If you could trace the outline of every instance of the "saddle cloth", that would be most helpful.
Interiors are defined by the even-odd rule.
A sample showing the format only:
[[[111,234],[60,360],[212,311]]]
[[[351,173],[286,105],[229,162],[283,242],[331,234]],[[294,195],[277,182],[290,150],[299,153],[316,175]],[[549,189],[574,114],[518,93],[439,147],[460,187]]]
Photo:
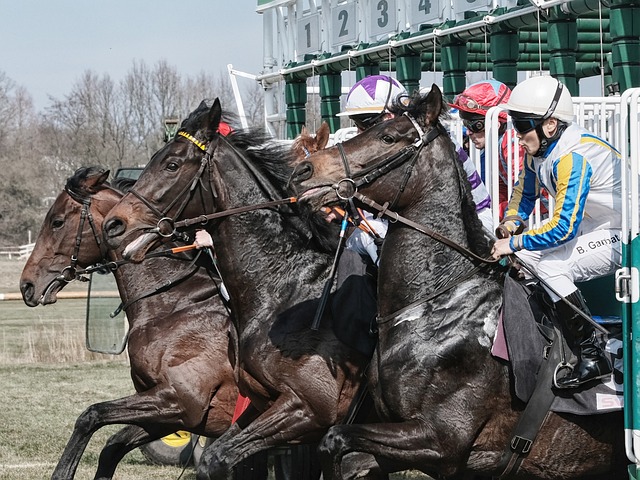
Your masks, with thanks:
[[[538,307],[531,288],[506,275],[505,281],[503,306],[492,350],[493,355],[509,362],[516,396],[524,402],[528,401],[536,385],[536,375],[541,364],[544,352],[553,337],[552,328]],[[621,331],[619,327],[607,326],[611,333],[607,336],[598,332],[598,337],[610,358],[614,370],[609,377],[596,382],[591,382],[580,388],[559,390],[554,388],[555,398],[551,407],[553,412],[586,415],[610,412],[623,409],[623,368]],[[566,360],[575,365],[576,358],[565,343]]]

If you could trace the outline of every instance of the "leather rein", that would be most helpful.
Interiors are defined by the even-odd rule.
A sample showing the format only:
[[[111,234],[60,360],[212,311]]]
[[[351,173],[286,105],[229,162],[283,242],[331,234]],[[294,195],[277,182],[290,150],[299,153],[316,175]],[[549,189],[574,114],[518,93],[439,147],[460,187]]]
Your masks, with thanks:
[[[395,205],[405,188],[413,169],[424,147],[431,143],[441,134],[447,133],[439,123],[425,133],[416,121],[410,115],[405,114],[411,121],[418,134],[418,138],[410,145],[405,147],[395,154],[383,160],[352,175],[346,155],[341,143],[337,145],[345,171],[346,177],[332,186],[341,200],[351,202],[354,198],[378,212],[378,217],[387,217],[391,223],[399,222],[446,245],[472,260],[476,265],[471,271],[460,275],[447,284],[433,292],[426,297],[420,299],[387,316],[377,318],[377,324],[385,323],[402,313],[437,297],[476,274],[485,265],[499,265],[499,260],[481,257],[465,247],[443,235],[423,225],[404,217],[390,209],[390,205]],[[358,191],[359,187],[370,183],[392,170],[409,162],[405,175],[393,201],[381,205]],[[345,195],[342,187],[346,183],[348,187],[349,193]]]
[[[254,175],[259,176],[246,159],[224,136],[219,136],[217,141],[212,141],[205,145],[186,132],[179,131],[177,135],[182,136],[204,152],[199,168],[194,177],[180,192],[165,210],[161,211],[142,195],[133,189],[129,191],[159,217],[156,227],[148,229],[141,228],[151,233],[156,233],[165,238],[182,235],[177,229],[197,225],[204,226],[211,220],[257,210],[271,208],[282,205],[295,203],[297,200],[294,196],[281,199],[228,209],[210,214],[204,214],[197,217],[178,221],[173,220],[180,215],[186,207],[197,185],[202,182],[202,178],[206,168],[211,162],[218,142],[225,142],[231,149],[235,151],[245,165]],[[185,197],[176,213],[172,216],[167,215],[181,197]],[[218,196],[210,182],[210,186],[213,196]]]

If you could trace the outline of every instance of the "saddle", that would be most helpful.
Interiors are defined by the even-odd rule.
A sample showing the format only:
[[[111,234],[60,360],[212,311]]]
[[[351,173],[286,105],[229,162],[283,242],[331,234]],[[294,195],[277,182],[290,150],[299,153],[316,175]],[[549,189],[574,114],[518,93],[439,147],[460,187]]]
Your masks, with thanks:
[[[621,329],[608,325],[610,333],[606,338],[600,333],[600,341],[606,344],[605,350],[609,355],[614,369],[610,379],[590,383],[575,389],[553,389],[554,380],[558,377],[558,373],[568,362],[575,363],[574,355],[561,333],[560,327],[551,307],[551,302],[543,288],[537,284],[519,281],[507,275],[505,279],[503,304],[501,321],[498,325],[492,353],[509,362],[512,383],[515,395],[526,404],[498,466],[499,476],[493,478],[509,478],[518,468],[531,449],[532,444],[550,412],[562,412],[580,415],[591,415],[619,410],[623,408],[622,387],[622,350]]]
[[[574,362],[573,353],[561,334],[561,330],[551,308],[551,302],[543,288],[534,283],[524,283],[507,275],[505,279],[502,315],[496,334],[493,354],[509,362],[514,394],[527,404],[513,432],[498,469],[502,472],[498,478],[508,478],[510,474],[516,471],[524,458],[529,452],[536,437],[549,412],[561,412],[582,415],[591,415],[619,410],[623,408],[622,385],[622,352],[621,329],[609,325],[610,334],[606,337],[600,333],[600,341],[606,344],[605,350],[610,356],[611,363],[614,369],[610,379],[591,383],[576,389],[554,390],[552,386],[559,370],[568,362]]]
[[[544,289],[536,283],[525,283],[507,275],[505,278],[502,314],[502,332],[507,355],[501,355],[510,365],[515,395],[524,402],[528,402],[539,381],[539,369],[550,353],[554,345],[560,349],[560,358],[567,362],[574,362],[574,355],[570,348],[559,333],[561,331],[549,306],[550,302]],[[586,415],[598,414],[622,409],[622,350],[621,329],[619,325],[608,324],[609,336],[598,332],[598,339],[603,344],[614,368],[611,377],[598,382],[592,382],[578,389],[560,390],[553,390],[555,397],[550,411]],[[553,375],[547,383],[550,389],[553,384]],[[557,375],[556,365],[552,373]],[[554,337],[559,337],[559,341],[554,342]]]

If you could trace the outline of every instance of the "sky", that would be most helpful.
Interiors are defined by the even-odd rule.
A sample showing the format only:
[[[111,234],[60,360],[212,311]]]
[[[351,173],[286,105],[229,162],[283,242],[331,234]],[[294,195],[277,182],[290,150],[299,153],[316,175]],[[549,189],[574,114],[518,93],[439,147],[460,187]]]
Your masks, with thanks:
[[[257,0],[188,0],[178,1],[156,0],[0,0],[0,71],[16,83],[26,88],[33,98],[36,110],[40,111],[50,104],[49,95],[61,100],[88,69],[100,75],[106,74],[117,83],[131,70],[134,61],[144,61],[149,68],[163,59],[183,76],[195,76],[202,72],[216,75],[227,74],[227,64],[232,64],[235,69],[254,74],[261,73],[263,56],[262,15],[256,13]],[[251,82],[240,78],[239,82]]]

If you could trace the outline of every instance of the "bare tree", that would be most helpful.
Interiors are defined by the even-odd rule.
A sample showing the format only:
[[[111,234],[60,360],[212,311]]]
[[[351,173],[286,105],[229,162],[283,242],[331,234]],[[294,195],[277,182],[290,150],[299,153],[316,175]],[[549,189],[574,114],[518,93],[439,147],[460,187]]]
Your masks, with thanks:
[[[35,230],[42,220],[48,200],[59,192],[67,178],[80,166],[97,165],[113,170],[123,167],[145,165],[153,154],[162,146],[165,119],[175,118],[181,121],[202,102],[220,98],[223,108],[234,124],[239,125],[233,116],[238,113],[228,74],[221,71],[218,76],[202,72],[194,77],[182,78],[174,67],[162,60],[150,69],[143,61],[135,61],[125,77],[116,83],[106,74],[85,71],[62,98],[50,97],[50,105],[41,113],[36,113],[30,95],[0,70],[0,177],[0,245],[26,241],[26,230]],[[243,106],[250,126],[261,126],[263,121],[263,93],[260,85],[241,82]]]
[[[0,146],[0,209],[0,245],[8,245],[27,242],[27,230],[35,230],[42,220],[44,211],[41,201],[43,186],[46,192],[46,182],[43,182],[42,173],[37,167],[38,150],[37,146],[36,123],[32,99],[23,87],[19,87],[1,71],[0,73]]]

